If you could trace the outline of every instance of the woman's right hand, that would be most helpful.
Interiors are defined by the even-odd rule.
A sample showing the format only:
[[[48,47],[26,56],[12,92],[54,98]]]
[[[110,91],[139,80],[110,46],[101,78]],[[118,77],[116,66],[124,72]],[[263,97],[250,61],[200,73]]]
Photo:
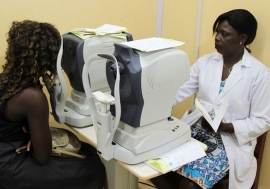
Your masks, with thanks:
[[[210,132],[214,132],[213,128],[211,127],[207,120],[203,117],[202,116],[201,125],[205,130]]]
[[[21,147],[17,149],[16,148],[16,153],[19,154],[23,152],[29,152],[31,148],[31,139],[30,139],[27,144],[27,145]],[[22,128],[24,133],[29,134],[29,133],[24,126],[23,128]]]

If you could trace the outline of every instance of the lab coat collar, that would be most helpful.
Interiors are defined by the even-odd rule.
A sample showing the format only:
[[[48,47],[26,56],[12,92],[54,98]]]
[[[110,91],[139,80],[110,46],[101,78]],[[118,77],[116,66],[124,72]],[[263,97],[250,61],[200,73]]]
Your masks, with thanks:
[[[227,80],[224,88],[222,92],[218,94],[218,99],[222,98],[235,84],[241,80],[243,76],[242,73],[242,69],[240,68],[245,67],[250,68],[251,66],[251,56],[247,50],[245,49],[244,48],[244,53],[242,59],[239,63],[239,64],[234,66],[234,68],[231,73]],[[214,59],[223,64],[223,58],[221,54],[217,53],[216,57]]]
[[[244,53],[242,58],[241,65],[249,68],[251,67],[251,63],[250,59],[251,61],[251,56],[249,52],[244,48]]]
[[[242,59],[241,63],[240,61],[241,66],[250,67],[251,67],[251,63],[250,58],[251,56],[249,52],[244,48],[244,53]],[[220,53],[216,53],[216,56],[214,56],[214,60],[223,62],[223,58],[221,54]]]

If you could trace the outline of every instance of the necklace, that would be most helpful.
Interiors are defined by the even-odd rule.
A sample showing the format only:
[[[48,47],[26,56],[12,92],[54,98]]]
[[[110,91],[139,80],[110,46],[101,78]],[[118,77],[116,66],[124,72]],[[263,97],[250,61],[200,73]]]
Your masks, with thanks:
[[[223,62],[224,67],[228,69],[228,73],[230,74],[230,73],[233,68],[233,66],[230,68],[228,68]]]
[[[224,66],[227,70],[228,68],[228,73],[230,74],[233,68],[233,66],[236,64],[232,64],[234,65],[230,68],[229,68],[223,63]],[[239,61],[238,62],[242,60],[242,56]]]

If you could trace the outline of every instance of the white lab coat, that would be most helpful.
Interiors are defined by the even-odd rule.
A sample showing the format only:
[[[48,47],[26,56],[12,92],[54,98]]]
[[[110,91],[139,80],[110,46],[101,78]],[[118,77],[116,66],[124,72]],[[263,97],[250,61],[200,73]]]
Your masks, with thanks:
[[[204,107],[209,111],[213,109],[217,112],[224,99],[230,104],[222,121],[233,124],[235,133],[232,134],[221,132],[221,136],[228,156],[230,168],[229,181],[229,189],[246,189],[251,188],[255,178],[257,167],[257,163],[254,155],[254,151],[257,140],[255,139],[270,128],[270,77],[268,68],[256,59],[245,49],[242,60],[235,64],[227,80],[223,91],[219,93],[223,64],[223,60],[222,55],[216,52],[208,55],[203,56],[191,67],[190,74],[190,79],[182,85],[177,93],[174,104],[182,101],[199,91],[198,98]],[[182,120],[190,124],[194,123],[201,116],[197,110],[193,107],[193,112],[183,116]]]

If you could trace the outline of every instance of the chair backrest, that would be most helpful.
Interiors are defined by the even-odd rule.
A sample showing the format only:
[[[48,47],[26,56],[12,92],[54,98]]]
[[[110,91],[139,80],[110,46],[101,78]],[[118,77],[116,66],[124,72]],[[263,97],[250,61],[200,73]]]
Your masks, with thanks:
[[[262,161],[263,154],[267,132],[265,132],[265,133],[258,137],[257,140],[257,144],[255,148],[254,155],[256,157],[257,161],[257,171],[254,183],[251,189],[258,189],[259,178],[261,165]]]

